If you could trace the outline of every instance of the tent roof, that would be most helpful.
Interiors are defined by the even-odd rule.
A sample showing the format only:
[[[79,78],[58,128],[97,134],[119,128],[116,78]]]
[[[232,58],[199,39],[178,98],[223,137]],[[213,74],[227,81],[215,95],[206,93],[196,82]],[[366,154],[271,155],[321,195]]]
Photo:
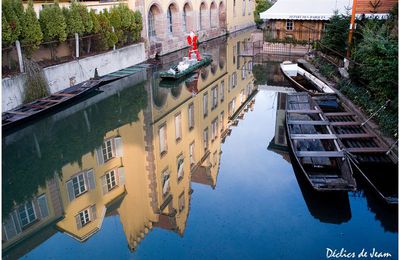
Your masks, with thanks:
[[[304,1],[294,0],[278,0],[272,7],[265,11],[259,14],[261,19],[279,19],[302,20],[329,20],[336,10],[338,10],[339,14],[351,14],[352,0],[308,0]]]

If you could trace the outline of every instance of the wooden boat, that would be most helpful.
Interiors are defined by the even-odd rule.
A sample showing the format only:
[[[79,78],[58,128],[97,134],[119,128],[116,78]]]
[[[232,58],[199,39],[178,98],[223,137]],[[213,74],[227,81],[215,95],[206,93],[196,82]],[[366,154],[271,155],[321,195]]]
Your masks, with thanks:
[[[332,132],[330,124],[315,101],[306,93],[288,93],[286,101],[286,123],[288,143],[290,144],[292,154],[304,175],[313,188],[318,191],[354,191],[356,188],[356,183],[352,173],[352,169],[347,158],[337,142],[337,138]]]
[[[164,79],[178,79],[184,76],[189,74],[194,71],[204,66],[205,66],[209,65],[212,61],[212,57],[207,55],[204,55],[202,59],[198,61],[194,58],[189,59],[188,57],[184,57],[183,61],[182,61],[178,64],[171,67],[168,71],[160,72],[160,77]],[[186,69],[180,70],[179,67],[181,66]]]
[[[299,67],[297,63],[294,63],[290,61],[285,61],[280,64],[281,70],[286,78],[288,78],[291,83],[300,91],[306,92],[312,96],[319,95],[323,95],[330,94],[334,95],[335,93],[332,88],[310,73],[303,69]]]
[[[60,91],[43,98],[38,99],[29,103],[21,105],[11,110],[2,113],[2,127],[3,133],[12,130],[15,126],[20,126],[32,120],[51,112],[53,112],[66,106],[71,104],[79,99],[84,97],[101,86],[131,75],[144,69],[144,67],[140,65],[136,65],[103,76],[96,79],[91,79]]]
[[[380,140],[380,139],[373,131],[361,123],[355,112],[350,110],[350,108],[337,99],[337,109],[333,110],[331,105],[329,108],[321,107],[328,120],[332,123],[338,124],[332,127],[332,131],[336,135],[341,146],[346,152],[353,168],[355,173],[362,178],[367,185],[372,188],[379,197],[389,204],[398,204],[398,163],[397,158],[386,152],[391,148]],[[325,97],[321,96],[312,98],[318,103],[327,101]],[[334,102],[331,97],[326,98],[331,102]],[[342,122],[346,122],[347,125],[339,125]]]

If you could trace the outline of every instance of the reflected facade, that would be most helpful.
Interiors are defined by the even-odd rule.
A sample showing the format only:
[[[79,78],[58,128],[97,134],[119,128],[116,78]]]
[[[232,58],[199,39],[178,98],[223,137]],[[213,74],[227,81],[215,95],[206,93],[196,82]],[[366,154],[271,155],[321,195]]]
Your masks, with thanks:
[[[164,87],[158,76],[158,68],[144,70],[122,81],[105,86],[102,92],[89,99],[17,132],[3,138],[3,147],[7,152],[3,157],[3,256],[11,258],[21,257],[58,232],[84,243],[101,229],[104,219],[109,216],[118,215],[130,250],[135,251],[147,234],[154,228],[169,230],[183,236],[189,214],[193,182],[216,188],[221,154],[221,145],[246,113],[251,112],[256,91],[252,72],[252,59],[240,57],[240,41],[250,40],[250,32],[226,38],[220,38],[203,47],[213,55],[213,62],[191,78],[173,87]]]

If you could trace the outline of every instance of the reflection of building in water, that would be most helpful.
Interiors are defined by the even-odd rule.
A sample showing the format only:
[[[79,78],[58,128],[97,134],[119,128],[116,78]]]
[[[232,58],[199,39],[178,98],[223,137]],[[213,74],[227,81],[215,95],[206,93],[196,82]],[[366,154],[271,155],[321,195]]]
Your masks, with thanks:
[[[271,140],[268,146],[268,150],[270,150],[275,152],[281,155],[286,161],[290,162],[290,160],[287,142],[285,128],[285,117],[286,97],[286,93],[278,92],[276,96],[277,105],[276,110],[275,134],[274,138]]]
[[[119,104],[126,102],[127,107],[139,98],[118,92],[111,97],[117,102],[104,104],[107,108],[116,107],[109,114],[105,114],[100,105],[95,103],[79,115],[77,120],[84,118],[80,131],[86,135],[85,140],[92,140],[85,145],[81,139],[82,134],[72,130],[65,132],[63,137],[67,142],[68,150],[74,150],[76,159],[69,159],[58,166],[60,175],[47,182],[46,186],[39,189],[33,200],[15,207],[10,216],[3,224],[3,249],[21,242],[22,236],[28,241],[32,241],[28,234],[53,225],[59,230],[82,242],[87,240],[101,228],[104,218],[110,215],[118,214],[130,249],[135,250],[140,242],[152,228],[157,227],[173,231],[180,235],[184,233],[189,212],[192,180],[215,187],[218,173],[221,151],[221,142],[230,132],[229,127],[243,117],[245,112],[252,108],[253,102],[247,103],[254,96],[253,78],[250,69],[252,61],[238,57],[236,43],[242,39],[235,38],[209,49],[215,58],[212,65],[201,69],[197,82],[197,94],[193,95],[192,86],[186,86],[184,81],[180,86],[171,89],[158,87],[158,80],[148,80],[145,86],[147,93],[147,109],[135,111]],[[102,111],[95,122],[91,115],[91,111]],[[122,120],[125,111],[131,112],[130,120]],[[45,141],[40,141],[45,156]],[[102,127],[101,123],[108,122],[107,127]],[[75,142],[76,136],[80,136],[79,141]],[[121,116],[114,115],[121,112]]]

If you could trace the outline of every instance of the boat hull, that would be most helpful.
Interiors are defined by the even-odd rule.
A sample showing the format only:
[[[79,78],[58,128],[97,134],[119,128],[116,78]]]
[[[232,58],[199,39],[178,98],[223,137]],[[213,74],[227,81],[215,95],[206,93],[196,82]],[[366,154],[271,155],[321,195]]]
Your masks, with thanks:
[[[205,66],[209,65],[212,61],[212,58],[207,56],[202,59],[202,60],[191,66],[185,70],[174,74],[167,71],[163,72],[160,72],[160,77],[163,79],[172,79],[172,80],[181,78],[182,77],[189,74],[202,67]]]

